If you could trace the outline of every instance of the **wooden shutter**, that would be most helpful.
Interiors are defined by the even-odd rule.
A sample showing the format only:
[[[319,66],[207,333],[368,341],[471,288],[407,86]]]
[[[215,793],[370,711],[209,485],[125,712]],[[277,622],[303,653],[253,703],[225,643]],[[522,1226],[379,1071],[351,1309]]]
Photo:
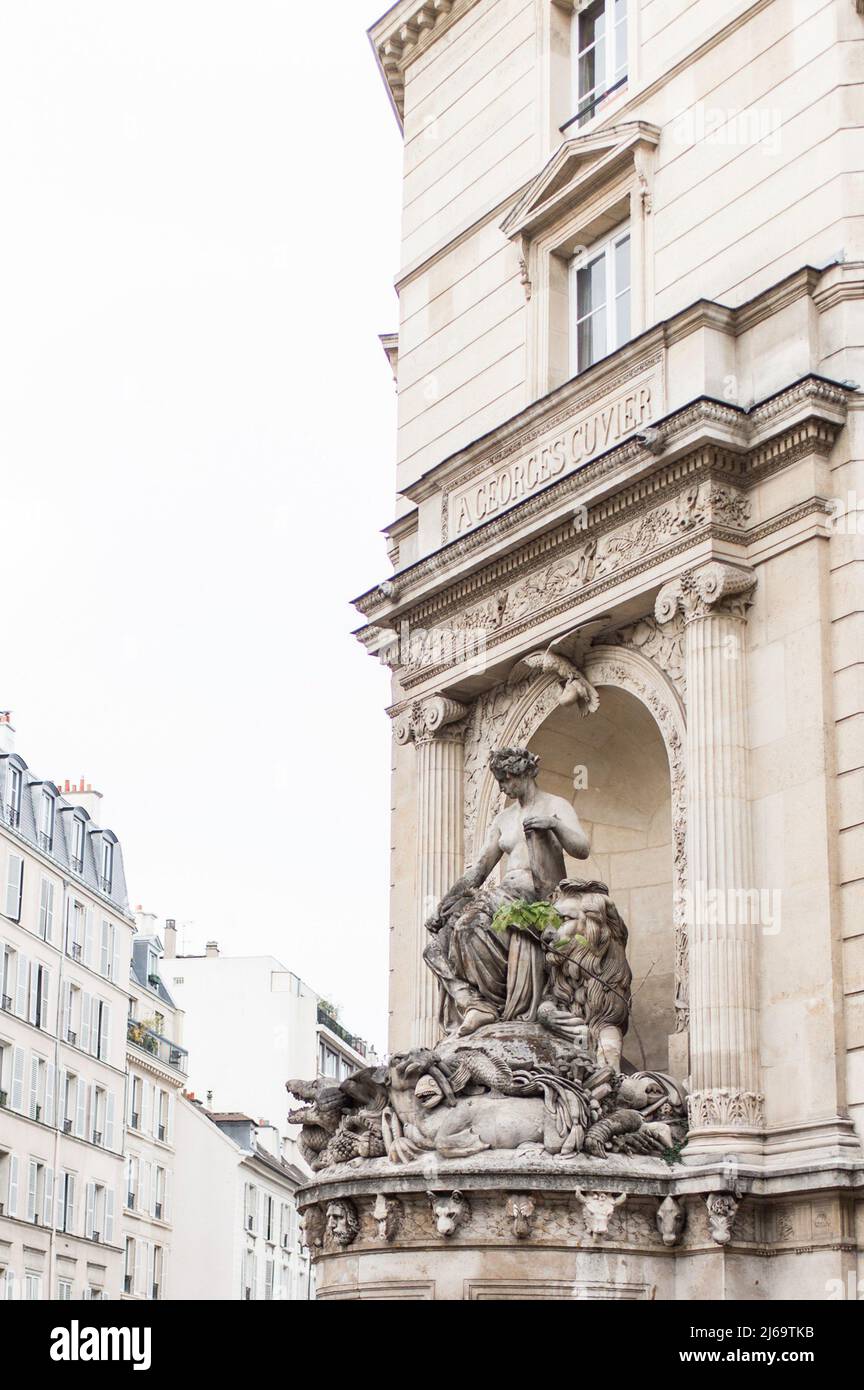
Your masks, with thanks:
[[[36,1119],[36,1108],[38,1104],[39,1060],[35,1054],[31,1054],[30,1075],[29,1107],[28,1112],[32,1119]]]
[[[7,869],[6,894],[4,908],[6,916],[16,921],[20,920],[23,891],[23,876],[24,860],[19,856],[10,852],[8,856]]]
[[[53,1127],[55,1123],[55,1064],[48,1062],[46,1072],[45,1111],[44,1120],[48,1126]]]
[[[50,1228],[53,1226],[54,1218],[53,1206],[54,1184],[54,1174],[53,1169],[46,1167],[45,1172],[45,1180],[43,1214],[43,1223]]]
[[[27,1016],[28,996],[28,982],[29,960],[23,953],[19,952],[18,955],[15,1012],[18,1017],[26,1020]]]
[[[90,1052],[91,1012],[91,996],[87,993],[81,992],[80,1027],[78,1041],[79,1046],[86,1052]]]
[[[116,924],[111,924],[111,978],[114,983],[118,983],[120,979],[119,930]]]
[[[53,1031],[50,1026],[49,1014],[50,1000],[50,970],[43,965],[39,972],[39,988],[40,992],[39,1007],[39,1021],[41,1029],[48,1031]]]
[[[66,1204],[66,1187],[68,1175],[61,1171],[57,1176],[54,1217],[56,1230],[61,1231],[65,1230]]]
[[[86,908],[85,913],[84,954],[84,962],[90,969],[95,969],[94,956],[94,926],[92,909]]]
[[[14,1217],[18,1216],[19,1172],[19,1162],[16,1154],[10,1152],[9,1161],[9,1184],[7,1204],[7,1214]]]
[[[26,1055],[24,1048],[14,1047],[13,1052],[12,1086],[11,1093],[11,1108],[22,1114],[24,1110],[24,1098]]]
[[[114,1151],[115,1141],[115,1095],[113,1091],[108,1091],[106,1101],[104,1142],[106,1147],[110,1150]]]
[[[30,964],[29,999],[28,1019],[31,1025],[36,1025],[38,1014],[39,968],[38,962],[34,960]]]
[[[66,1206],[64,1224],[64,1230],[74,1234],[75,1218],[75,1179],[74,1174],[69,1173],[65,1175],[66,1177]]]
[[[72,1003],[71,986],[68,981],[64,981],[62,987],[61,1018],[61,1036],[64,1041],[68,1039],[69,1032],[71,1031],[71,1011]]]
[[[86,1083],[82,1078],[78,1078],[77,1083],[77,1094],[75,1124],[75,1134],[79,1137],[85,1137]]]
[[[37,1215],[38,1171],[38,1163],[32,1158],[29,1163],[28,1178],[28,1185],[26,1218],[28,1222],[33,1223]]]
[[[107,1244],[113,1244],[114,1236],[115,1208],[115,1194],[114,1189],[109,1187],[105,1193],[105,1229],[103,1233],[103,1238]]]
[[[98,1056],[104,1061],[109,1061],[110,1015],[110,1006],[106,1003],[101,1003],[99,1012]]]
[[[111,929],[110,924],[107,919],[103,919],[101,923],[100,950],[100,973],[107,979],[109,975],[111,955],[110,954],[110,933]]]
[[[140,1239],[136,1237],[134,1245],[135,1260],[134,1267],[134,1283],[133,1288],[135,1293],[140,1295],[144,1293],[144,1282],[146,1266],[145,1261],[145,1243]]]
[[[93,1237],[94,1231],[95,1200],[95,1184],[89,1181],[86,1186],[85,1209],[85,1222],[84,1233],[85,1237],[89,1239]]]

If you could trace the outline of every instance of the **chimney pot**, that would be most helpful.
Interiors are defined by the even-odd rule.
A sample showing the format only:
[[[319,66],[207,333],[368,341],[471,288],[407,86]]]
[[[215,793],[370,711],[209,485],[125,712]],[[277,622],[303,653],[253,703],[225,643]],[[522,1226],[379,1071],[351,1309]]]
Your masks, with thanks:
[[[217,958],[219,955],[219,949],[218,942],[214,941],[207,941],[205,948],[205,953],[207,958]]]

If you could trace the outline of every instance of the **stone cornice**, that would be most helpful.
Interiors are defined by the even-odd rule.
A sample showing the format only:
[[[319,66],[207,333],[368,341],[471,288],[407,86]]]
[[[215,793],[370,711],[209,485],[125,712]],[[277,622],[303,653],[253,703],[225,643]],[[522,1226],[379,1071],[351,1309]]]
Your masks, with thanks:
[[[849,388],[816,376],[809,376],[747,410],[703,396],[658,422],[651,450],[637,440],[629,440],[552,483],[513,508],[411,566],[357,600],[356,607],[376,626],[391,626],[409,612],[413,622],[478,593],[510,569],[523,567],[533,554],[549,554],[574,532],[573,513],[578,498],[586,499],[588,514],[584,527],[587,533],[615,518],[632,517],[652,503],[657,494],[693,472],[713,471],[745,487],[806,451],[826,454],[843,422]],[[490,552],[511,540],[511,551],[492,560]],[[356,634],[364,641],[365,628]]]
[[[404,110],[405,71],[408,65],[476,4],[478,0],[401,0],[368,30],[368,36],[401,127]]]

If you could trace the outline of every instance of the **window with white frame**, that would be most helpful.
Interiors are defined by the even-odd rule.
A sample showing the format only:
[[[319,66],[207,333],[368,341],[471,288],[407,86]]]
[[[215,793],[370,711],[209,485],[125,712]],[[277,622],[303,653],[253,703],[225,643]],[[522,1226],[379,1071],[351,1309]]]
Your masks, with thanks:
[[[4,805],[5,817],[7,823],[15,827],[19,826],[20,818],[22,779],[22,771],[11,762],[8,766],[5,789]]]
[[[49,852],[53,849],[56,806],[55,795],[44,788],[40,801],[40,808],[38,832],[40,848]]]
[[[71,1280],[64,1278],[59,1278],[57,1288],[57,1301],[72,1301],[73,1284]]]
[[[63,1170],[58,1176],[56,1187],[56,1204],[55,1221],[56,1229],[64,1233],[75,1234],[75,1175]]]
[[[628,53],[627,0],[594,0],[574,12],[571,35],[572,85],[576,111],[573,121],[581,125],[593,117],[605,98],[625,85],[628,72]]]
[[[14,995],[16,987],[17,971],[17,954],[13,948],[5,943],[0,943],[0,1010],[7,1012],[12,1012],[14,1003]]]
[[[630,297],[631,275],[630,232],[625,225],[603,242],[576,254],[571,263],[570,278],[571,329],[570,334],[571,374],[581,372],[623,345],[630,338]]]
[[[77,814],[73,820],[71,863],[74,871],[80,874],[83,872],[86,840],[86,828],[84,818]]]
[[[51,943],[53,934],[55,890],[53,881],[43,876],[41,880],[40,895],[39,934],[43,940]]]
[[[113,843],[109,840],[103,838],[102,849],[101,878],[101,886],[103,891],[110,894],[112,890],[114,849]]]
[[[40,1274],[34,1272],[26,1271],[24,1277],[24,1282],[23,1297],[25,1301],[40,1301],[42,1296],[42,1279]]]
[[[245,1186],[244,1203],[244,1226],[247,1231],[254,1233],[257,1229],[258,1209],[258,1189],[252,1184],[248,1182]]]

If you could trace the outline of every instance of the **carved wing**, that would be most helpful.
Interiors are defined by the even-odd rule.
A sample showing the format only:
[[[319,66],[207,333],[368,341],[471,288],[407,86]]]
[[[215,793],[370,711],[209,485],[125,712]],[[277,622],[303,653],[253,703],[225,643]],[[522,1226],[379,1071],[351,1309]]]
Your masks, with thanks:
[[[542,652],[535,652],[520,659],[511,670],[508,677],[508,685],[514,684],[531,674],[539,670],[543,670],[546,653]]]

